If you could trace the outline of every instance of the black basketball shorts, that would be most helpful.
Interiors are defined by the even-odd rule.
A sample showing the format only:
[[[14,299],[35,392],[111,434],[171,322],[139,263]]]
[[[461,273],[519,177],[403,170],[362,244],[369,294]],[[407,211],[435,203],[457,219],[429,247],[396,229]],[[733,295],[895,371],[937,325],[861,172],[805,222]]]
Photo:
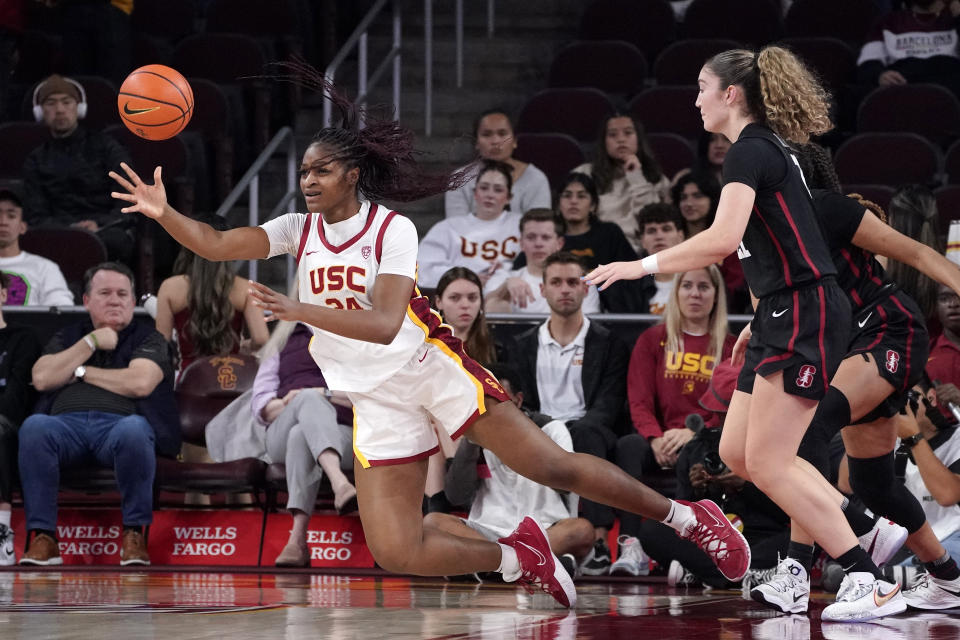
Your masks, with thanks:
[[[760,300],[752,322],[752,336],[747,348],[744,366],[738,379],[737,389],[752,394],[755,375],[766,377],[782,370],[784,391],[790,394],[819,401],[828,390],[829,382],[848,350],[851,326],[851,307],[848,299],[833,278],[829,277],[807,285],[774,293]]]
[[[907,400],[906,392],[921,379],[929,353],[929,336],[920,310],[913,299],[901,291],[896,291],[875,304],[868,304],[858,312],[854,319],[848,357],[863,354],[871,354],[880,376],[889,382],[895,389],[882,403],[856,423],[863,423],[896,415],[904,406]]]

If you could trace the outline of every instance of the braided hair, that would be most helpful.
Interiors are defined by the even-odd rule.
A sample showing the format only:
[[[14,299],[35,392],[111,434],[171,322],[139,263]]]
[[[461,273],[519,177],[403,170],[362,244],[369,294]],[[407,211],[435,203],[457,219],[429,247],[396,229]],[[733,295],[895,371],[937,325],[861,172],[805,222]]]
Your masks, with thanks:
[[[328,151],[324,161],[342,163],[346,171],[355,168],[359,169],[357,189],[366,198],[373,200],[390,200],[409,202],[457,188],[469,180],[475,168],[473,164],[454,171],[435,174],[426,173],[416,160],[413,132],[392,119],[375,117],[364,108],[356,105],[344,95],[321,73],[308,64],[299,61],[275,63],[275,66],[288,71],[286,75],[271,76],[274,80],[287,81],[318,92],[331,102],[338,119],[338,124],[320,129],[312,138],[310,145],[321,145]]]

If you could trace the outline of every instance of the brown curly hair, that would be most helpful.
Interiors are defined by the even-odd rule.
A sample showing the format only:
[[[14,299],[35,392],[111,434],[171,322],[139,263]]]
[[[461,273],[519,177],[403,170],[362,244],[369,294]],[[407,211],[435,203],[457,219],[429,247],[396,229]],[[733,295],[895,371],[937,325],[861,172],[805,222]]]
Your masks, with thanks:
[[[834,128],[829,116],[830,96],[814,74],[788,49],[777,46],[767,46],[757,53],[742,49],[728,50],[715,55],[704,65],[721,80],[721,87],[737,85],[743,89],[748,112],[757,121],[768,126],[781,137],[790,142],[801,144],[807,143],[811,135],[820,135]]]

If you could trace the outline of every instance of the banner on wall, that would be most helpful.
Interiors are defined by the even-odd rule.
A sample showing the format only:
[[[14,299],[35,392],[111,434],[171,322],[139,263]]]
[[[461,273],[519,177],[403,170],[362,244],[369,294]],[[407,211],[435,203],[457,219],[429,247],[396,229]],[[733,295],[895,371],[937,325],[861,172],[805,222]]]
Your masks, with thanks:
[[[311,567],[359,567],[370,568],[374,566],[374,560],[366,544],[359,517],[351,516],[313,515],[308,526],[307,544],[310,551]],[[261,566],[271,566],[288,540],[292,522],[291,516],[287,513],[274,513],[268,515],[263,547]]]
[[[155,511],[148,537],[148,551],[152,565],[254,566],[272,566],[289,537],[292,518],[286,513],[269,514],[265,530],[261,511],[201,510],[172,509]],[[122,512],[116,508],[61,508],[58,514],[57,535],[63,565],[119,565],[122,540]],[[355,516],[314,515],[309,522],[307,541],[313,567],[372,568],[375,562],[366,544],[360,519]],[[26,538],[25,520],[23,509],[13,509],[12,522],[16,537],[16,557],[21,558]],[[261,535],[263,535],[263,554],[260,558]]]
[[[162,510],[154,512],[154,522],[150,530],[148,549],[152,564],[163,565],[198,565],[257,566],[263,515],[260,511],[198,510]]]
[[[88,508],[62,508],[58,510],[57,535],[60,553],[64,565],[118,565],[120,561],[121,536],[122,532],[122,515],[120,509]],[[12,523],[15,534],[17,560],[21,557],[27,539],[23,509],[15,509],[12,514]]]

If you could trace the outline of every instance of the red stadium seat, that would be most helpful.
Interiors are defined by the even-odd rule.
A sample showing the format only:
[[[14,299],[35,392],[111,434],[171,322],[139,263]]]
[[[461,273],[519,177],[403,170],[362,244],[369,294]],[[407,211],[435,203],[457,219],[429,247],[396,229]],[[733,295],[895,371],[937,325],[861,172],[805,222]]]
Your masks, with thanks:
[[[89,268],[107,260],[107,253],[104,245],[96,234],[82,229],[68,228],[60,228],[30,227],[20,239],[20,246],[22,250],[50,259],[58,265],[75,298],[79,301],[83,288],[84,275]]]
[[[934,192],[936,199],[939,216],[939,233],[945,240],[948,234],[950,225],[953,220],[960,220],[960,185],[952,184],[938,188]]]
[[[201,78],[189,78],[197,106],[186,130],[199,132],[210,149],[207,156],[213,158],[212,169],[214,190],[218,201],[225,199],[233,185],[234,160],[235,154],[234,140],[229,100],[226,94],[216,83]]]
[[[945,146],[960,136],[960,102],[952,92],[942,86],[933,84],[907,84],[874,89],[860,104],[857,117],[857,132],[910,132],[922,135],[936,144]]]
[[[131,25],[135,32],[156,37],[169,42],[174,43],[193,33],[195,29],[195,21],[197,16],[196,3],[192,0],[136,0],[131,15]]]
[[[956,141],[946,151],[944,162],[944,170],[947,184],[960,184],[960,141]]]
[[[667,0],[593,0],[585,9],[580,22],[580,40],[621,40],[635,45],[643,52],[648,60],[653,60],[662,49],[676,38],[677,27],[673,10]]]
[[[697,138],[703,130],[702,118],[695,104],[698,90],[694,83],[683,86],[659,86],[648,89],[634,98],[627,109],[642,122],[648,133],[673,133],[691,139]]]
[[[604,93],[596,89],[582,88],[578,89],[548,89],[538,92],[524,105],[517,122],[517,130],[524,133],[562,133],[567,134],[582,142],[594,141],[601,124],[615,112],[614,105]]]
[[[691,167],[697,158],[693,148],[687,139],[676,134],[666,133],[651,133],[647,135],[647,139],[653,151],[654,155],[659,162],[664,173],[668,178],[672,178],[680,170]]]
[[[24,161],[30,152],[49,138],[48,129],[42,123],[28,122],[9,122],[0,125],[0,147],[3,151],[0,155],[0,179],[21,179]]]
[[[940,164],[940,154],[934,145],[921,136],[911,133],[865,133],[855,135],[842,144],[834,156],[834,164],[842,183],[859,183],[895,186],[907,183],[931,184],[935,182]]]
[[[835,38],[817,37],[793,37],[784,39],[779,42],[794,52],[814,70],[828,89],[835,95],[847,84],[853,80],[856,68],[857,53],[847,44],[843,41]]]
[[[687,9],[684,19],[683,36],[689,38],[727,38],[755,47],[777,40],[782,34],[782,27],[780,2],[775,0],[694,0]]]
[[[684,39],[672,43],[661,52],[655,61],[653,67],[653,74],[658,85],[691,85],[696,84],[699,73],[705,62],[714,55],[720,52],[740,47],[736,41],[725,39]]]
[[[843,184],[842,189],[844,194],[858,193],[866,199],[871,201],[879,205],[886,211],[892,197],[897,190],[893,187],[884,185],[870,184]]]
[[[554,58],[549,71],[548,87],[560,88],[592,87],[608,93],[620,94],[629,97],[642,90],[647,71],[647,62],[640,50],[632,44],[620,41],[583,41],[573,43],[563,48]]]
[[[204,433],[207,423],[231,402],[252,386],[258,365],[254,356],[236,355],[205,358],[195,361],[183,371],[177,384],[176,395],[180,414],[181,432],[185,442],[201,446],[206,444]],[[183,492],[195,491],[241,493],[254,493],[258,497],[264,486],[266,463],[256,457],[221,463],[191,463],[159,458],[157,470],[157,484],[160,491]]]
[[[560,180],[575,167],[585,162],[585,156],[578,142],[569,135],[546,133],[539,134],[527,133],[521,133],[516,136],[517,147],[514,153],[514,157],[519,160],[531,163],[545,173],[553,189],[558,188]]]
[[[858,47],[862,43],[874,23],[881,16],[875,0],[793,0],[785,19],[786,35],[793,37],[805,37],[812,36],[837,38]]]
[[[238,100],[247,116],[242,119],[252,127],[253,139],[257,149],[264,147],[269,139],[269,125],[271,109],[271,90],[260,77],[265,73],[267,60],[257,42],[248,36],[235,34],[220,34],[206,33],[201,35],[189,36],[179,43],[173,53],[173,66],[186,77],[199,77],[215,82],[228,91],[245,96],[244,100]],[[241,140],[245,132],[238,131],[236,137]]]

